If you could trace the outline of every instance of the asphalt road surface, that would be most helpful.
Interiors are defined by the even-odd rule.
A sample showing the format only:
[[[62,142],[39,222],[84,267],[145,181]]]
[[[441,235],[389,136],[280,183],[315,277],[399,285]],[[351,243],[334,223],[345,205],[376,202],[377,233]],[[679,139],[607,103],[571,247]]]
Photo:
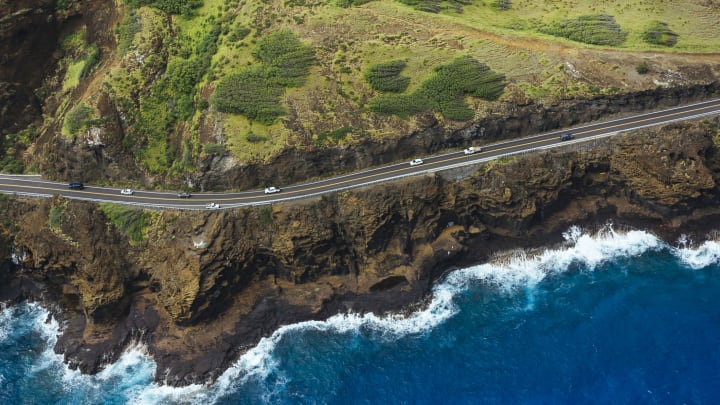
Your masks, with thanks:
[[[425,162],[412,167],[408,162],[398,163],[302,184],[290,185],[276,184],[282,191],[272,194],[265,194],[263,190],[227,193],[192,193],[192,198],[178,198],[177,192],[134,190],[134,195],[121,195],[119,188],[85,185],[85,190],[69,190],[68,184],[42,180],[39,176],[17,175],[0,175],[0,193],[34,197],[46,197],[58,194],[66,198],[119,203],[155,208],[192,209],[223,209],[249,205],[259,205],[288,200],[308,197],[400,178],[475,164],[510,155],[544,149],[554,148],[614,135],[620,132],[706,116],[720,114],[720,98],[699,103],[603,122],[596,123],[483,146],[482,150],[466,155],[463,150],[421,158]],[[562,141],[561,134],[572,133],[574,139]],[[206,208],[209,203],[216,203],[220,208]]]

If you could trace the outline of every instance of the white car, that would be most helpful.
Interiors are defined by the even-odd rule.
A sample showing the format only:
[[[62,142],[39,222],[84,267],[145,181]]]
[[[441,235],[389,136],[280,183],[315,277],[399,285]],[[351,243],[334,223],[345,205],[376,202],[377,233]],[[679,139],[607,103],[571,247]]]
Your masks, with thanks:
[[[123,189],[119,192],[123,195],[133,195],[134,193],[135,192],[131,189]]]
[[[414,160],[410,161],[410,166],[415,166],[420,165],[424,163],[422,159],[412,159]]]
[[[207,210],[208,209],[219,209],[220,207],[220,205],[216,203],[212,202],[213,203],[210,203],[205,206]]]
[[[482,151],[482,148],[478,147],[472,147],[472,146],[463,150],[463,153],[466,155],[474,154],[473,153]]]
[[[281,189],[274,187],[267,187],[264,189],[264,193],[267,194],[272,194],[277,193],[281,191]]]

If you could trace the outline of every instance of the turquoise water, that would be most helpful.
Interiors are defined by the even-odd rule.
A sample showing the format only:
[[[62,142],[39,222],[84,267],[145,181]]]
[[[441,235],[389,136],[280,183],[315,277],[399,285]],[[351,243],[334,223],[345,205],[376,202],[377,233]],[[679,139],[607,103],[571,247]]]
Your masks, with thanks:
[[[308,322],[284,327],[249,351],[213,385],[170,388],[151,383],[155,366],[139,346],[129,349],[120,360],[94,377],[68,370],[51,350],[59,326],[38,306],[30,303],[1,310],[0,321],[0,403],[219,403],[538,403],[717,403],[720,391],[720,242],[708,242],[696,248],[671,247],[645,232],[615,233],[610,229],[591,237],[571,228],[564,246],[535,254],[517,252],[508,259],[452,272],[437,284],[428,308],[405,317],[341,315],[322,322]]]

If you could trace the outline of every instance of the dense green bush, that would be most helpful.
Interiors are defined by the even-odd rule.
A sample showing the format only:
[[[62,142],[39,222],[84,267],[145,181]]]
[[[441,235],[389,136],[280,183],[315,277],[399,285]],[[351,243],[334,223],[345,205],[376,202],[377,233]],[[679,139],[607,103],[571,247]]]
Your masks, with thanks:
[[[667,22],[653,21],[644,29],[642,36],[643,40],[648,43],[658,45],[670,47],[676,45],[679,36],[669,28]]]
[[[263,142],[267,141],[267,137],[262,135],[256,134],[251,131],[246,134],[246,140],[251,143],[256,143]]]
[[[286,87],[297,87],[302,86],[315,59],[314,50],[309,46],[302,44],[298,38],[289,30],[283,29],[264,36],[259,39],[253,51],[253,56],[263,63],[275,69],[277,75],[277,79],[283,82]]]
[[[203,4],[203,0],[127,0],[127,4],[132,8],[137,8],[143,6],[149,6],[171,14],[175,14],[192,15],[194,9],[201,7]]]
[[[275,69],[265,66],[256,66],[243,71],[225,76],[220,80],[211,99],[212,104],[220,111],[224,112],[244,115],[253,120],[269,125],[286,112],[280,103],[280,98],[284,92],[284,88],[277,78],[278,74]]]
[[[598,45],[607,45],[616,46],[621,44],[626,40],[628,33],[622,30],[620,26],[615,20],[613,16],[606,14],[594,14],[592,15],[584,15],[574,19],[565,19],[548,24],[540,26],[539,31],[550,35],[562,37],[579,42]]]
[[[369,2],[373,0],[337,0],[337,5],[341,7],[346,8],[353,6],[357,6],[368,3]]]
[[[131,10],[126,13],[118,27],[116,32],[117,36],[117,49],[120,56],[125,55],[131,47],[135,35],[141,31],[141,18],[135,11]]]
[[[347,137],[347,135],[353,132],[353,127],[344,126],[340,128],[330,131],[323,131],[318,135],[317,142],[321,144],[331,140],[333,143],[337,143]]]
[[[406,62],[398,60],[372,66],[367,70],[364,76],[366,80],[374,90],[388,92],[402,92],[406,90],[411,78],[400,75],[401,71],[406,67]]]
[[[219,155],[223,155],[226,151],[225,147],[223,145],[212,143],[208,143],[204,145],[203,146],[203,150],[206,154]]]
[[[8,174],[22,174],[24,171],[24,166],[22,162],[18,160],[12,155],[5,155],[0,161],[0,172]]]
[[[62,220],[65,210],[65,205],[55,205],[50,208],[48,219],[48,225],[52,228],[58,228],[62,224]]]
[[[281,103],[280,99],[286,87],[294,87],[301,86],[305,81],[311,67],[315,60],[314,50],[310,47],[301,43],[299,39],[289,30],[280,30],[265,36],[259,40],[253,50],[253,55],[262,63],[258,66],[254,66],[237,73],[230,74],[220,80],[211,99],[212,104],[220,111],[224,112],[244,115],[249,118],[267,125],[271,124],[279,117],[285,114],[285,110]]]
[[[642,62],[636,66],[636,70],[638,74],[646,74],[650,72],[650,68],[647,62]]]
[[[371,100],[369,107],[371,111],[389,115],[396,115],[404,117],[423,111],[430,110],[439,111],[448,119],[464,121],[473,118],[473,112],[467,105],[464,100],[467,95],[488,100],[495,100],[504,92],[505,82],[505,76],[495,72],[472,57],[466,56],[454,60],[447,64],[436,67],[433,75],[422,83],[419,89],[409,95],[397,95],[381,96]]]
[[[150,215],[144,211],[119,204],[105,203],[100,203],[99,207],[108,219],[115,227],[126,235],[132,242],[141,242],[144,238],[145,229],[149,226],[150,220]]]
[[[454,10],[457,12],[463,12],[463,5],[469,5],[473,3],[473,0],[398,0],[399,2],[410,6],[418,10],[433,13],[438,13],[443,10],[450,9]],[[357,6],[368,3],[373,0],[338,0],[336,4],[341,7],[345,8],[353,6]]]
[[[493,8],[504,11],[512,8],[512,1],[510,0],[493,0],[488,4]]]
[[[82,103],[76,105],[65,115],[64,126],[66,133],[72,135],[76,135],[92,120],[94,112],[92,108]]]

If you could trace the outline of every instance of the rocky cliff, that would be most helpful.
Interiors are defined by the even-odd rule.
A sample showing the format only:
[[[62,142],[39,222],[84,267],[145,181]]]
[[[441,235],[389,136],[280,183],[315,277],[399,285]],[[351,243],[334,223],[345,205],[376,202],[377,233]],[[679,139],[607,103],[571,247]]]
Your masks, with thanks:
[[[177,385],[212,380],[247,348],[285,323],[324,318],[339,312],[396,310],[421,301],[437,278],[451,268],[484,261],[500,250],[557,243],[569,225],[599,226],[611,219],[617,227],[640,226],[673,241],[680,233],[693,231],[697,240],[720,221],[720,153],[720,119],[670,125],[560,149],[514,157],[479,166],[327,195],[320,198],[274,205],[215,212],[146,211],[147,224],[139,241],[125,236],[96,205],[57,198],[40,200],[0,199],[1,300],[40,299],[53,306],[63,321],[63,334],[56,347],[71,365],[91,374],[116,357],[131,341],[142,341],[158,363],[159,379]]]

